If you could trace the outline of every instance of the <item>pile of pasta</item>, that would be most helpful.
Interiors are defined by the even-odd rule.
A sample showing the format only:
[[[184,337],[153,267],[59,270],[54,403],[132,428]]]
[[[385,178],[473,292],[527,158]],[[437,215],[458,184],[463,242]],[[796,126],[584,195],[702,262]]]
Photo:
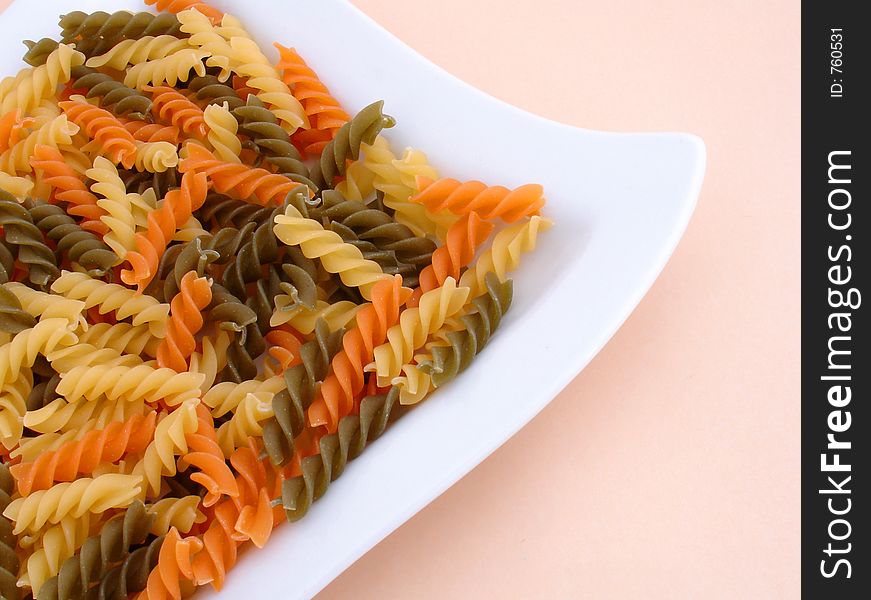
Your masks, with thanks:
[[[497,329],[512,300],[510,273],[550,223],[539,215],[545,202],[540,185],[511,188],[440,177],[418,149],[395,154],[384,132],[396,124],[377,101],[350,116],[295,50],[275,43],[280,60],[272,62],[236,18],[194,0],[148,0],[159,12],[71,13],[61,16],[58,38],[26,42],[25,68],[0,84],[0,598],[182,598],[206,583],[220,589],[244,544],[262,547],[280,522],[299,520],[354,459],[396,419],[466,369]]]

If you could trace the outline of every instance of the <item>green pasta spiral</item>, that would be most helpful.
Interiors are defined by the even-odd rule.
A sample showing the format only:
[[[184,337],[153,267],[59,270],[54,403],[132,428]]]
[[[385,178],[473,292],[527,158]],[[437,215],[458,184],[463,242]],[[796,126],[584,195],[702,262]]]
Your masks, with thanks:
[[[13,196],[0,189],[0,224],[3,228],[6,242],[17,248],[17,259],[29,267],[28,280],[36,286],[44,287],[50,285],[60,274],[56,257],[53,251],[46,245],[41,232],[33,222],[27,209],[20,205]]]
[[[149,117],[152,104],[152,100],[141,92],[129,87],[107,75],[89,67],[80,65],[72,68],[71,74],[73,81],[73,88],[88,88],[87,98],[99,98],[100,106],[105,109],[112,111],[115,115],[137,120],[145,120]]]
[[[17,582],[20,562],[15,550],[17,546],[17,539],[13,532],[13,523],[1,514],[10,503],[15,484],[14,480],[5,463],[0,463],[0,598],[11,600],[21,598],[21,591],[17,586]]]
[[[28,313],[24,311],[16,295],[4,284],[0,286],[0,331],[14,335],[26,329],[33,328],[36,324],[36,320]]]
[[[403,284],[408,287],[416,287],[419,272],[431,263],[432,254],[436,247],[435,243],[428,238],[415,236],[407,226],[398,223],[388,215],[361,202],[347,200],[334,190],[325,190],[322,195],[323,202],[320,213],[324,220],[330,222],[330,228],[341,236],[343,240],[358,247],[365,258],[378,262],[386,273],[391,274],[400,273],[403,277]]]
[[[341,348],[344,331],[331,332],[323,319],[316,322],[314,339],[303,344],[299,350],[301,363],[286,370],[284,376],[286,387],[274,396],[272,403],[274,416],[264,422],[263,431],[264,446],[272,463],[276,465],[286,464],[293,456],[293,441],[302,431],[305,424],[305,414],[314,399],[317,384],[329,374],[330,361]]]
[[[59,206],[39,201],[32,201],[26,204],[30,211],[30,215],[37,227],[45,233],[47,237],[57,243],[57,252],[67,254],[72,262],[79,264],[91,274],[98,277],[104,275],[113,266],[119,262],[117,255],[103,242],[91,233],[84,230]]]
[[[227,365],[221,373],[221,381],[230,381],[238,383],[255,378],[257,374],[257,367],[256,360],[266,349],[266,344],[256,322],[246,326],[244,332],[229,347],[227,353]]]
[[[487,293],[473,300],[476,311],[461,318],[466,330],[446,333],[450,346],[439,346],[432,348],[432,360],[422,361],[419,366],[420,370],[430,375],[434,386],[439,387],[451,380],[467,368],[475,357],[483,348],[501,322],[503,316],[510,306],[514,289],[511,280],[500,282],[495,273],[488,273],[485,279]]]
[[[250,94],[245,105],[233,109],[233,114],[240,123],[239,131],[252,139],[254,146],[265,158],[268,162],[276,167],[278,171],[293,180],[308,186],[314,191],[318,192],[318,186],[313,182],[308,168],[302,160],[299,152],[291,142],[287,132],[280,126],[278,118],[255,95]]]
[[[386,394],[366,397],[361,401],[359,415],[344,416],[339,423],[337,432],[323,437],[319,443],[320,453],[302,459],[301,464],[302,475],[287,480],[283,483],[282,498],[288,521],[297,521],[306,515],[313,502],[325,494],[330,484],[342,474],[348,462],[359,456],[368,444],[380,437],[390,424],[400,416],[402,409],[398,402],[399,396],[398,388],[394,387]]]
[[[62,564],[58,575],[47,580],[39,591],[37,600],[65,600],[75,598],[89,597],[114,568],[120,563],[128,566],[129,573],[123,577],[125,592],[136,592],[144,589],[148,573],[136,581],[128,576],[150,570],[141,561],[149,552],[137,554],[137,568],[130,568],[136,547],[145,542],[155,516],[148,512],[142,502],[136,500],[122,513],[114,516],[102,526],[100,533],[87,539],[78,554],[68,559]],[[121,573],[113,574],[113,584],[122,581]],[[117,596],[118,589],[108,589],[113,595],[104,596],[111,599]],[[119,597],[126,598],[126,593]]]
[[[382,114],[384,101],[377,101],[360,110],[352,119],[341,127],[336,134],[335,138],[324,147],[316,167],[312,171],[312,178],[322,188],[330,188],[334,187],[336,176],[345,176],[346,160],[358,160],[361,143],[371,144],[383,129],[393,127],[396,122],[392,117]]]
[[[181,29],[181,25],[174,14],[164,12],[157,15],[146,12],[131,13],[126,11],[118,11],[110,14],[100,10],[90,14],[79,11],[74,11],[61,17],[59,24],[62,29],[61,42],[66,43],[76,43],[76,49],[88,56],[99,55],[109,50],[119,42],[126,39],[139,39],[146,36],[170,35],[181,38],[189,37]]]
[[[239,107],[244,106],[245,102],[241,99],[232,87],[223,83],[215,75],[206,75],[192,78],[188,85],[188,89],[196,94],[196,99],[205,102],[209,105],[214,104],[220,105],[226,103],[231,111]]]
[[[24,41],[27,50],[23,57],[24,62],[34,67],[44,65],[48,57],[59,45],[58,41],[48,38],[43,38],[36,42],[29,40]]]
[[[220,226],[229,226],[240,228],[249,223],[261,224],[268,221],[274,207],[268,206],[262,206],[237,200],[215,192],[209,192],[203,205],[198,212],[198,217],[202,223],[212,222]]]
[[[201,235],[187,243],[174,245],[167,250],[159,265],[158,277],[165,280],[163,288],[163,296],[168,301],[179,292],[182,277],[189,271],[195,271],[200,275],[206,273],[210,264],[225,265],[234,258],[243,244],[248,240],[256,226],[252,223],[241,228],[225,227],[212,234]]]

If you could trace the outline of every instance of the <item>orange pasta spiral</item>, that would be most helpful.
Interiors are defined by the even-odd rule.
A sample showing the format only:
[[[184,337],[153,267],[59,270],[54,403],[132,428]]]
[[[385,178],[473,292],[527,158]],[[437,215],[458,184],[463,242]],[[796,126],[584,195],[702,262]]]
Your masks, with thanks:
[[[212,297],[210,280],[205,277],[197,277],[196,271],[190,271],[182,277],[179,291],[171,302],[171,313],[166,329],[166,337],[162,340],[157,352],[157,362],[160,367],[168,367],[180,373],[188,371],[187,360],[196,348],[194,334],[202,328],[204,321],[202,311],[210,304]]]
[[[32,122],[32,118],[22,118],[20,109],[12,109],[0,118],[0,153],[5,152],[10,147],[18,142],[22,133],[22,129]]]
[[[151,6],[155,6],[156,10],[168,12],[176,14],[185,10],[194,9],[208,17],[213,24],[219,24],[224,16],[223,12],[215,8],[200,0],[145,0],[145,4]]]
[[[354,411],[357,396],[363,390],[365,381],[364,367],[373,360],[374,349],[386,341],[387,330],[398,322],[401,305],[409,298],[410,290],[402,287],[402,277],[397,275],[392,279],[381,280],[372,288],[372,302],[364,307],[356,314],[356,326],[345,334],[342,341],[343,349],[331,361],[331,373],[323,382],[308,412],[309,423],[313,426],[325,426],[330,433],[335,432],[340,419]]]
[[[317,75],[305,62],[295,49],[276,43],[280,58],[276,68],[282,71],[283,80],[292,91],[293,95],[300,101],[310,121],[311,129],[298,131],[294,137],[303,147],[305,152],[312,156],[319,156],[328,142],[335,137],[337,132],[350,118]]]
[[[250,538],[256,544],[264,544],[274,524],[274,514],[266,489],[265,471],[252,448],[244,447],[235,450],[229,461],[240,475],[236,479],[241,494],[236,498],[226,498],[212,508],[212,521],[202,537],[203,550],[194,557],[193,564],[194,579],[197,585],[209,583],[218,591],[222,587],[228,570],[235,564],[238,556],[238,545]]]
[[[34,491],[49,489],[55,482],[72,482],[80,475],[90,475],[102,463],[115,463],[127,454],[142,452],[149,444],[154,434],[156,423],[156,412],[152,411],[145,415],[138,414],[123,422],[111,422],[105,429],[88,431],[82,439],[67,442],[54,451],[42,454],[33,462],[21,463],[10,467],[21,495],[25,496]]]
[[[249,437],[249,446],[237,449],[231,457],[231,463],[239,475],[237,479],[240,494],[236,503],[240,513],[234,526],[240,542],[249,539],[258,547],[264,547],[277,520],[275,515],[284,515],[283,510],[274,512],[268,490],[267,474],[264,461],[258,458],[257,447],[253,444],[253,439]],[[280,490],[276,490],[276,495],[280,495]]]
[[[189,156],[180,162],[180,170],[184,173],[192,171],[205,174],[213,184],[216,191],[234,196],[245,201],[265,205],[282,203],[289,192],[297,188],[300,184],[281,175],[275,174],[260,168],[251,167],[243,164],[229,163],[218,160],[207,148],[192,144],[188,146]]]
[[[232,472],[227,465],[223,454],[217,442],[217,437],[211,412],[205,405],[199,404],[197,408],[198,427],[197,431],[186,436],[190,451],[180,459],[181,465],[190,465],[200,470],[190,476],[191,480],[199,483],[208,491],[203,499],[203,505],[207,507],[213,505],[224,495],[234,498],[239,496],[239,490]]]
[[[471,262],[475,255],[477,249],[487,239],[494,228],[493,224],[483,220],[477,213],[472,212],[453,224],[446,234],[445,243],[432,254],[432,263],[421,271],[419,278],[419,286],[408,301],[408,307],[414,307],[418,305],[420,297],[425,293],[442,285],[448,276],[458,280],[460,276],[460,270]]]
[[[148,123],[144,121],[124,120],[123,124],[125,128],[133,136],[136,141],[145,142],[147,143],[165,141],[177,145],[179,144],[180,132],[177,126],[171,125],[168,126],[156,123]]]
[[[159,208],[149,211],[147,218],[147,230],[143,233],[137,233],[135,237],[137,252],[128,252],[126,259],[130,262],[132,269],[121,271],[121,280],[128,285],[136,284],[141,292],[154,277],[157,271],[158,264],[175,232],[191,218],[193,211],[197,210],[204,204],[208,191],[208,184],[205,174],[185,173],[178,188],[168,192]]]
[[[81,227],[102,235],[108,231],[108,227],[99,219],[106,212],[97,205],[97,197],[89,191],[81,175],[66,163],[62,154],[58,149],[45,145],[37,145],[31,158],[30,162],[35,171],[42,173],[44,182],[55,189],[54,198],[69,205],[67,209],[69,214],[82,218]]]
[[[80,126],[89,137],[99,143],[108,158],[115,163],[120,163],[126,168],[131,168],[135,162],[136,146],[133,137],[111,112],[84,102],[79,102],[70,100],[58,103],[71,121]]]
[[[172,527],[165,537],[160,549],[158,563],[148,576],[146,588],[138,597],[142,600],[163,600],[168,599],[179,600],[183,597],[182,582],[193,580],[192,557],[202,549],[203,543],[197,538],[193,536],[182,538],[176,528]]]
[[[207,130],[203,110],[176,89],[166,86],[146,86],[144,90],[152,94],[153,103],[152,112],[162,122],[171,124],[177,127],[184,133],[202,140],[206,138]]]
[[[410,200],[424,205],[429,212],[436,213],[447,210],[456,215],[464,215],[474,212],[479,214],[482,219],[489,220],[500,219],[507,223],[513,223],[525,217],[537,215],[545,203],[542,186],[537,184],[524,185],[512,190],[502,186],[489,186],[479,181],[462,182],[451,178],[444,178],[434,181],[419,176],[417,185],[422,191]]]
[[[279,366],[279,370],[283,371],[300,362],[299,351],[302,341],[293,332],[288,329],[279,328],[271,331],[265,336],[265,340],[269,345],[267,350],[270,356],[278,362]]]

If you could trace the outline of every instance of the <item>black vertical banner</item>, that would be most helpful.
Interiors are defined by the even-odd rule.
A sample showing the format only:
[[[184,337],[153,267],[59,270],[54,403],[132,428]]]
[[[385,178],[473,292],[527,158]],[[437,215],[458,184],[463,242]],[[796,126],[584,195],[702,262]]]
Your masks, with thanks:
[[[860,15],[867,6],[861,2],[802,2],[802,440],[802,584],[804,598],[871,598],[871,535],[868,531],[871,436],[871,413],[866,406],[871,400],[871,357],[866,302],[871,303],[871,290],[867,285],[871,268],[868,253],[871,230],[869,149],[871,145],[871,101],[869,94],[871,26]]]

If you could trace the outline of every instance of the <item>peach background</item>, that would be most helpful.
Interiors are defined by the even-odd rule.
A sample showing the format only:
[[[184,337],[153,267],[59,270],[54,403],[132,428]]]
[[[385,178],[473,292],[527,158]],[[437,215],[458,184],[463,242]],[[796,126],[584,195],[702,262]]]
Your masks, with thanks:
[[[690,0],[579,2],[572,0],[353,0],[355,4],[418,51],[459,77],[499,98],[550,118],[588,128],[627,131],[688,131],[702,136],[708,146],[708,170],[697,211],[674,257],[643,302],[602,352],[541,415],[468,476],[353,565],[320,595],[318,600],[412,598],[791,598],[799,596],[799,308],[800,15],[798,1]]]

